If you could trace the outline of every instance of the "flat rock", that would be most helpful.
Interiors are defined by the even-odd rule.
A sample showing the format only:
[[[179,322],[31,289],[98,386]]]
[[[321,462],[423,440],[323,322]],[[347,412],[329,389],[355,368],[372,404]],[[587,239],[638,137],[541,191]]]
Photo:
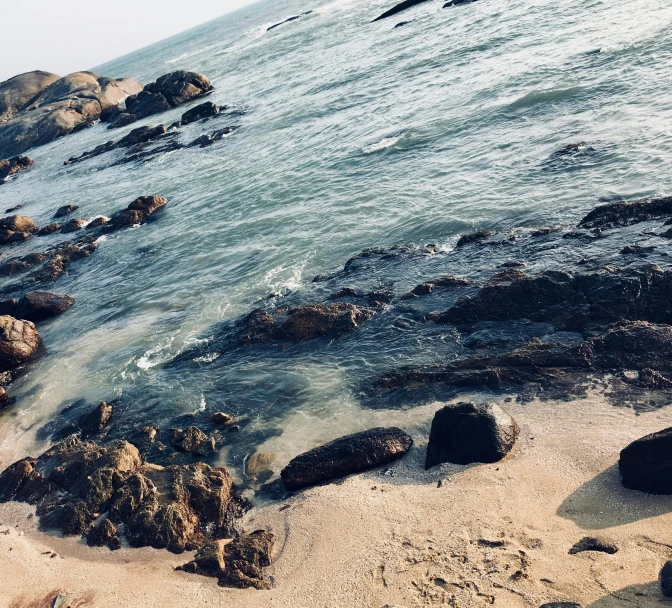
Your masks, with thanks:
[[[623,485],[628,489],[637,490],[653,494],[672,494],[672,426],[636,440],[621,451],[618,463]]]
[[[281,472],[283,484],[289,490],[296,490],[312,485],[374,468],[402,457],[411,447],[413,440],[407,433],[396,427],[384,428],[380,427],[342,437],[324,445],[313,449],[294,458],[290,462]]]
[[[453,405],[447,405],[436,412],[432,424],[427,451],[425,468],[428,469],[438,464],[447,462],[456,464],[489,463],[497,462],[506,456],[514,446],[519,434],[518,426],[511,416],[496,404],[477,404],[473,402],[463,402]]]

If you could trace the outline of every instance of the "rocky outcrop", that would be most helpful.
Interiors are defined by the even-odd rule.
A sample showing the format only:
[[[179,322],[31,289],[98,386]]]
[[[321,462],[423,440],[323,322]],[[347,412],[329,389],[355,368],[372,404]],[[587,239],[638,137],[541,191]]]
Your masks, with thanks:
[[[384,428],[380,427],[345,436],[295,457],[280,473],[285,488],[292,491],[374,468],[402,457],[410,448],[413,442],[410,436],[397,427]]]
[[[34,291],[26,293],[20,300],[8,300],[0,302],[0,313],[7,314],[18,318],[36,322],[61,314],[66,311],[73,305],[74,301],[70,296],[47,292]]]
[[[177,451],[190,453],[194,455],[204,457],[211,456],[218,451],[217,438],[213,436],[209,437],[194,425],[184,430],[180,429],[173,429],[171,443]]]
[[[3,113],[0,122],[0,157],[10,157],[18,155],[33,147],[48,143],[60,137],[89,126],[99,119],[102,111],[117,104],[128,96],[141,90],[142,85],[130,79],[113,80],[91,72],[78,72],[55,80],[52,75],[41,76],[45,73],[34,73],[23,75],[0,84],[0,99],[4,91],[7,98],[14,99],[10,108]],[[21,93],[21,87],[31,91],[44,85],[36,94]]]
[[[480,241],[485,239],[495,234],[491,231],[485,230],[480,231],[464,235],[459,238],[456,244],[456,247],[462,247],[468,244]]]
[[[233,521],[241,515],[244,505],[232,484],[231,476],[226,469],[210,467],[202,463],[185,466],[162,467],[143,462],[136,447],[124,440],[106,447],[72,437],[49,449],[38,458],[27,458],[14,463],[0,475],[0,501],[14,500],[36,505],[41,527],[49,529],[56,529],[65,534],[90,534],[91,543],[112,542],[112,526],[102,523],[106,518],[118,530],[123,523],[123,533],[131,547],[149,546],[178,553],[199,548],[207,542],[204,530],[214,539],[231,537]],[[90,527],[98,519],[95,530]]]
[[[274,24],[267,28],[267,31],[270,31],[285,24],[299,19],[303,17],[313,13],[313,11],[308,11],[288,18],[281,22]]]
[[[463,278],[456,277],[453,275],[444,275],[419,284],[401,298],[406,299],[410,299],[417,296],[431,294],[436,288],[443,287],[463,287],[469,285],[469,281]]]
[[[208,94],[213,88],[207,77],[198,73],[183,71],[177,71],[162,76],[154,82],[146,85],[143,90],[136,94],[128,97],[125,102],[125,107],[116,113],[111,113],[105,117],[110,123],[109,128],[116,128],[125,126],[143,118],[166,111]]]
[[[601,552],[609,554],[614,554],[618,551],[618,547],[610,541],[602,538],[594,537],[583,537],[569,549],[569,554],[572,555],[587,551],[592,552]]]
[[[9,244],[26,240],[33,234],[38,231],[38,227],[32,219],[26,216],[14,215],[0,220],[0,245]]]
[[[28,157],[24,156],[16,156],[7,160],[0,160],[0,186],[10,177],[34,165],[34,161]]]
[[[6,122],[12,119],[36,97],[43,90],[56,81],[60,79],[58,75],[42,71],[33,71],[13,77],[6,81],[0,83],[0,123]]]
[[[248,534],[243,534],[229,543],[218,541],[207,543],[197,552],[194,559],[176,570],[218,578],[218,585],[226,587],[268,589],[272,588],[270,582],[264,578],[262,569],[270,565],[274,541],[274,535],[264,530],[258,530]]]
[[[404,1],[396,5],[373,20],[375,22],[386,18],[408,9],[416,5],[428,1],[426,0],[404,0]]]
[[[35,354],[40,343],[40,336],[32,322],[20,320],[8,315],[0,316],[0,372],[9,369],[27,361]]]
[[[109,424],[113,414],[113,405],[103,402],[92,410],[85,413],[76,421],[65,426],[58,434],[59,437],[64,438],[74,434],[78,434],[80,438],[85,439],[91,438],[101,434]]]
[[[636,440],[621,451],[618,465],[622,478],[623,485],[628,489],[637,490],[653,494],[672,494],[672,426]]]
[[[579,222],[578,227],[588,229],[602,229],[622,227],[658,218],[672,216],[672,196],[652,199],[645,199],[633,202],[621,201],[598,206],[590,212]]]
[[[462,402],[454,405],[448,405],[437,411],[432,423],[425,464],[426,469],[445,462],[457,464],[490,463],[499,461],[511,451],[519,435],[519,428],[511,416],[496,404],[477,404],[473,402]]]

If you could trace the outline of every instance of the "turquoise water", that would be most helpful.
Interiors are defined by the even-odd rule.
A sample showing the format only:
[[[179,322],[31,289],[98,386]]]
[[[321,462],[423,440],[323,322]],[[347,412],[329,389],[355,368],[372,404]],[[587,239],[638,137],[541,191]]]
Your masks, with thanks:
[[[164,365],[186,348],[205,343],[217,325],[246,313],[269,294],[308,289],[314,275],[338,268],[351,256],[369,246],[434,242],[448,252],[459,234],[477,229],[570,224],[600,201],[669,193],[672,152],[672,7],[665,1],[486,0],[449,10],[434,0],[386,20],[371,24],[392,2],[352,0],[272,0],[254,5],[95,69],[108,77],[131,76],[145,83],[178,68],[206,73],[216,88],[211,101],[247,111],[233,122],[242,128],[210,148],[174,151],[147,162],[110,167],[110,154],[65,168],[63,161],[131,129],[109,133],[102,124],[30,152],[37,166],[0,189],[0,209],[23,203],[23,212],[44,226],[59,205],[75,203],[84,217],[112,213],[143,193],[169,197],[169,207],[157,222],[108,237],[90,259],[77,263],[52,287],[75,297],[76,305],[68,314],[40,326],[47,352],[11,390],[19,401],[0,421],[0,463],[36,450],[37,430],[62,407],[81,397],[92,403],[118,396],[130,398],[141,422],[162,424],[189,412],[225,410],[247,418],[247,424],[222,461],[240,462],[249,450],[264,448],[288,455],[332,436],[414,414],[374,412],[361,408],[356,390],[346,379],[352,369],[376,371],[393,361],[428,359],[450,335],[436,335],[413,350],[395,350],[394,342],[359,349],[300,350],[290,359],[215,362],[203,372],[165,370]],[[547,158],[565,144],[585,140],[597,153],[560,166],[548,165]],[[185,108],[148,119],[141,124],[171,123]],[[268,26],[310,9],[312,14],[267,32]],[[206,127],[197,123],[184,132],[197,137]],[[387,351],[380,361],[369,355],[375,349]]]

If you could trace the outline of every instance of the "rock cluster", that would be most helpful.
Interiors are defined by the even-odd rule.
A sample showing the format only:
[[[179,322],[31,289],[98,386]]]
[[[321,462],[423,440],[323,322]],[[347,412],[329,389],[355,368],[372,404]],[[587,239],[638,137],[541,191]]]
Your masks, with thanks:
[[[34,165],[34,161],[28,157],[24,156],[16,156],[6,160],[0,160],[0,186],[10,177]]]
[[[143,118],[166,111],[208,94],[213,88],[207,77],[201,74],[185,71],[176,71],[162,76],[154,82],[146,85],[143,90],[126,98],[125,108],[118,107],[105,115],[100,119],[110,123],[108,128],[116,128],[125,126]]]
[[[38,227],[32,219],[28,217],[19,215],[15,215],[10,217],[0,220],[0,245],[3,245],[26,240],[34,233],[38,232]]]
[[[103,77],[91,72],[77,72],[61,78],[53,74],[38,71],[20,75],[0,84],[0,158],[9,158],[23,153],[30,148],[48,143],[57,138],[89,126],[99,119],[103,111],[116,105],[129,95],[138,93],[143,86],[131,79],[116,80]]]

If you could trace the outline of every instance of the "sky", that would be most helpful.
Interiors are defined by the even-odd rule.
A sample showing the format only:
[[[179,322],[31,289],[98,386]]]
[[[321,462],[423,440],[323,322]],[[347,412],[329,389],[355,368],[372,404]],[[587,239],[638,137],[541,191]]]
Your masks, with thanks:
[[[230,12],[256,0],[114,0],[107,2],[84,0],[68,0],[62,3],[56,0],[2,1],[0,32],[0,82],[18,74],[38,69],[62,75],[91,68]]]

